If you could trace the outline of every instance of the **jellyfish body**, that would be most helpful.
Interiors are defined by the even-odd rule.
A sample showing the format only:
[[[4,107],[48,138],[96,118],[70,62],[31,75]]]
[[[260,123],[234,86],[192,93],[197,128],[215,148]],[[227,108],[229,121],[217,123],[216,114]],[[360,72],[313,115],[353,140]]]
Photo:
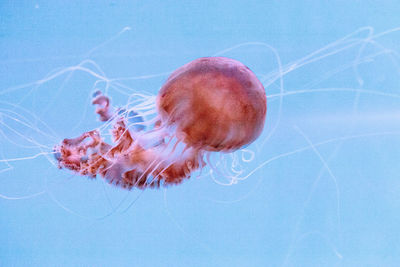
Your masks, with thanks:
[[[142,117],[135,110],[113,112],[110,106],[110,99],[99,92],[95,92],[93,103],[99,106],[96,111],[100,116],[100,120],[105,121],[113,120],[113,145],[106,143],[97,130],[89,131],[74,139],[64,139],[62,143],[54,149],[60,168],[67,168],[80,174],[95,178],[98,173],[112,184],[129,189],[135,187],[139,188],[156,187],[162,185],[179,184],[194,171],[205,166],[204,153],[213,152],[232,152],[254,141],[260,134],[263,128],[266,114],[266,97],[264,87],[251,70],[237,60],[221,57],[198,58],[173,72],[161,88],[156,100],[156,104],[158,116],[152,128],[146,132],[144,126],[128,127],[129,122],[143,122]]]

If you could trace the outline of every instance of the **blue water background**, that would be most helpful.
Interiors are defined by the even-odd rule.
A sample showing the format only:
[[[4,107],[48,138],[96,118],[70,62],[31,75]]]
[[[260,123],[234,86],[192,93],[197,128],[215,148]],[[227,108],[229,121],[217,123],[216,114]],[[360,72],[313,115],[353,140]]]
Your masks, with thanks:
[[[138,79],[121,79],[121,83],[137,91],[155,95],[171,71],[195,58],[219,54],[226,49],[240,46],[221,55],[235,58],[247,65],[262,79],[279,70],[279,64],[288,65],[356,31],[348,40],[365,39],[362,44],[331,55],[328,50],[321,52],[322,57],[283,75],[282,85],[279,79],[266,87],[268,98],[268,114],[264,133],[249,149],[257,152],[254,160],[244,165],[249,178],[229,186],[218,185],[210,176],[193,177],[181,185],[165,189],[128,192],[108,186],[99,179],[90,180],[56,168],[45,156],[18,161],[0,162],[0,260],[0,266],[400,266],[400,131],[399,66],[400,34],[395,31],[378,38],[365,38],[400,26],[400,5],[398,1],[236,1],[3,1],[0,8],[0,159],[14,159],[32,156],[43,151],[51,152],[52,145],[100,125],[90,105],[90,96],[95,88],[104,89],[104,84],[95,84],[96,78],[83,71],[67,69],[90,59],[86,66],[100,73],[93,63],[110,79],[126,78],[154,74],[160,75]],[[117,106],[126,105],[127,96],[110,88],[108,92]],[[279,99],[280,90],[287,92],[303,90],[302,94],[285,95]],[[11,113],[21,121],[4,118]],[[64,70],[68,70],[55,78],[50,75]],[[309,91],[332,88],[331,92]],[[30,128],[21,124],[24,119],[30,123]],[[45,144],[47,149],[39,149],[37,144]],[[222,175],[218,181],[229,182]],[[334,49],[344,44],[334,43]],[[11,199],[33,195],[25,199]]]

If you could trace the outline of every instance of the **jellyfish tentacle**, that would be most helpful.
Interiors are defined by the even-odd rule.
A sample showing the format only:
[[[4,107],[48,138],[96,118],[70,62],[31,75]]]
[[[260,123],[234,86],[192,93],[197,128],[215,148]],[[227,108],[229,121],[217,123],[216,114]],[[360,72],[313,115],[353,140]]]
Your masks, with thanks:
[[[60,146],[54,149],[60,155],[56,157],[60,168],[66,168],[94,179],[98,175],[102,176],[109,183],[125,189],[131,189],[134,187],[141,189],[148,188],[157,188],[162,184],[166,186],[180,183],[186,178],[190,177],[191,172],[205,164],[198,152],[194,150],[184,154],[185,156],[178,159],[171,159],[172,154],[176,151],[174,147],[169,153],[164,153],[168,146],[168,143],[161,143],[149,149],[144,149],[139,143],[135,141],[126,127],[125,120],[121,117],[116,120],[112,133],[116,144],[113,146],[104,142],[99,133],[95,130],[87,132],[76,138],[70,139],[65,139]]]
[[[113,113],[110,106],[110,98],[104,95],[103,95],[101,91],[96,91],[93,95],[92,105],[97,105],[96,112],[100,117],[100,121],[108,121],[113,115]]]

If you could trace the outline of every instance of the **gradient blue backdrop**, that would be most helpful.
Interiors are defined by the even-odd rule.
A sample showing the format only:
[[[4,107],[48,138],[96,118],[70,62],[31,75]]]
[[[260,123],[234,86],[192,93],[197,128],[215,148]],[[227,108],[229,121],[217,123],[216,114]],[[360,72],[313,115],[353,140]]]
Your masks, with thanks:
[[[100,180],[91,181],[56,168],[44,156],[20,161],[0,162],[0,257],[0,266],[400,266],[400,130],[399,67],[397,55],[388,50],[399,51],[400,33],[392,32],[358,46],[301,67],[284,76],[284,91],[333,88],[332,92],[313,92],[283,96],[280,107],[278,81],[265,88],[269,97],[268,116],[264,134],[250,149],[260,149],[253,162],[246,164],[247,173],[264,164],[247,179],[231,186],[220,186],[208,176],[193,178],[181,185],[167,189],[127,192],[107,186]],[[22,1],[1,0],[0,6],[0,156],[3,160],[33,156],[41,151],[32,140],[47,146],[46,151],[63,138],[75,136],[99,125],[90,105],[90,97],[96,78],[80,71],[66,73],[47,81],[40,81],[48,75],[90,59],[98,65],[108,78],[119,78],[164,73],[153,78],[120,81],[136,91],[155,94],[170,71],[199,56],[209,56],[239,44],[257,42],[274,46],[283,65],[299,59],[365,26],[370,26],[378,33],[400,26],[400,5],[398,1],[271,1]],[[277,59],[270,49],[256,44],[246,45],[223,54],[243,61],[261,78],[278,69]],[[115,104],[124,105],[127,97],[110,89]],[[353,35],[353,39],[366,38],[368,30]],[[362,59],[357,68],[351,67],[358,55]],[[31,128],[24,127],[16,118],[30,122]],[[311,145],[331,139],[335,140],[315,147]],[[12,121],[3,114],[14,114]],[[381,56],[365,57],[378,52]],[[40,134],[31,127],[43,130]],[[22,199],[17,197],[39,195]]]

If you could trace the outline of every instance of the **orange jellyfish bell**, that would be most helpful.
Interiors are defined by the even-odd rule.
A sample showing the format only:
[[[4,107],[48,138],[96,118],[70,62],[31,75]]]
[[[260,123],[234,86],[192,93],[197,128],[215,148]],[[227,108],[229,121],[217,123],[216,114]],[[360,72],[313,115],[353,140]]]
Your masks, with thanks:
[[[232,59],[221,57],[208,57],[196,59],[174,71],[160,90],[157,103],[161,119],[168,124],[176,124],[178,137],[183,139],[186,144],[206,150],[213,151],[230,151],[235,150],[251,142],[257,138],[263,129],[266,113],[266,97],[264,87],[251,70],[240,62]]]
[[[219,151],[232,152],[254,141],[260,134],[263,128],[266,114],[266,97],[263,85],[251,70],[237,60],[221,57],[207,57],[197,59],[179,68],[173,72],[160,90],[156,101],[157,115],[155,120],[146,121],[136,112],[135,107],[127,111],[123,109],[113,109],[110,105],[110,99],[99,91],[94,94],[93,104],[98,105],[96,112],[100,115],[100,121],[113,121],[113,144],[106,143],[98,130],[92,130],[72,139],[64,139],[60,145],[55,147],[55,155],[60,168],[67,168],[80,174],[94,178],[98,174],[114,185],[129,189],[135,187],[139,188],[156,187],[162,185],[179,184],[194,171],[205,166],[203,158],[204,154]]]

